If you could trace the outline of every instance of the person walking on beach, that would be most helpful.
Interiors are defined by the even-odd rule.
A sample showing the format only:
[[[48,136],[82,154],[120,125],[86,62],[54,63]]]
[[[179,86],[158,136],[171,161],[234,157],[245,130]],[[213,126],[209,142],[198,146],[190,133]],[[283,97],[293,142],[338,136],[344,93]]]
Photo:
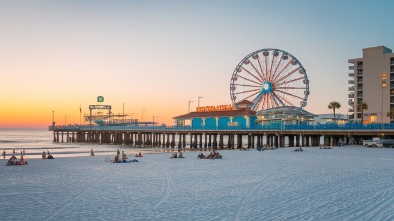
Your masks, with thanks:
[[[43,151],[42,158],[42,159],[46,159],[46,155],[45,151]]]
[[[4,159],[5,159],[6,151],[4,150],[2,154]]]
[[[93,153],[93,149],[91,149],[91,155],[89,156],[95,156],[94,151]]]
[[[117,151],[117,155],[120,155],[120,152],[118,148]]]

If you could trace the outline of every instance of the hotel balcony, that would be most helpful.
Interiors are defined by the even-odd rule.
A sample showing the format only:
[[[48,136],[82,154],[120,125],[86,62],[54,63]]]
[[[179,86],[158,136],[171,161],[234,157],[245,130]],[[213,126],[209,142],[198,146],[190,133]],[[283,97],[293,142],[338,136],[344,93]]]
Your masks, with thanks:
[[[349,78],[350,77],[354,77],[354,73],[348,73]]]
[[[349,100],[348,103],[349,104],[347,105],[354,106],[354,101],[353,100]]]
[[[348,111],[349,112],[354,112],[354,109],[353,108],[349,108]]]
[[[357,67],[358,69],[363,68],[363,67],[362,63],[361,65],[357,65]]]
[[[357,73],[357,75],[363,75],[363,70],[358,70]]]
[[[354,66],[349,66],[349,70],[354,70]]]
[[[354,91],[354,86],[352,86],[348,88],[348,91]]]
[[[348,96],[348,98],[354,98],[354,93],[349,93]]]
[[[348,80],[348,84],[354,84],[354,80]]]

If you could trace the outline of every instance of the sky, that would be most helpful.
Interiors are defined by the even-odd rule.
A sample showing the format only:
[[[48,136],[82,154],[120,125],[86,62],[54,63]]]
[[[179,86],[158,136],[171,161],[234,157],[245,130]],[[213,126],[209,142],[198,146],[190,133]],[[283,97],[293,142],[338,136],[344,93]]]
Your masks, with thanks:
[[[247,54],[265,48],[276,48],[289,52],[297,58],[306,70],[309,81],[310,94],[305,109],[315,114],[332,113],[327,107],[332,100],[342,104],[336,113],[346,114],[348,110],[348,72],[348,59],[362,57],[362,49],[383,45],[394,50],[394,32],[392,14],[394,2],[389,0],[367,1],[322,0],[238,1],[168,1],[72,0],[38,1],[22,0],[0,0],[0,128],[18,127],[31,127],[44,128],[50,125],[53,118],[57,125],[80,123],[80,106],[83,114],[89,114],[89,105],[99,104],[96,100],[97,96],[104,96],[104,105],[111,105],[113,114],[128,114],[127,118],[153,121],[153,115],[159,124],[174,125],[173,117],[187,113],[189,108],[194,111],[200,100],[200,106],[231,104],[230,91],[230,80],[235,67]]]

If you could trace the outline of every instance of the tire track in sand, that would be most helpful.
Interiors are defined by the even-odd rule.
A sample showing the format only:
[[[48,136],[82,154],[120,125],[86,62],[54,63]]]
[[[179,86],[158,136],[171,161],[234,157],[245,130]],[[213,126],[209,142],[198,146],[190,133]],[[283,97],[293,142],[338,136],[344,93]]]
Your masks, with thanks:
[[[46,221],[50,220],[54,220],[52,218],[54,217],[66,208],[70,203],[70,202],[74,201],[82,195],[88,190],[92,188],[91,186],[87,185],[87,186],[74,196],[70,197],[70,199],[66,201],[59,207],[49,216],[45,219]],[[104,172],[103,171],[99,171],[101,172],[101,180],[104,176]],[[62,180],[67,180],[63,174],[62,178],[64,179]]]
[[[279,172],[288,166],[289,165],[285,165],[269,175],[261,179],[258,183],[258,184],[251,188],[248,192],[248,193],[244,195],[244,196],[240,202],[238,207],[234,216],[234,220],[239,220],[239,215],[241,207],[245,204],[251,196],[251,195],[255,193],[255,191],[261,187],[262,186],[267,184],[267,183],[263,181],[266,181],[273,177]]]
[[[156,163],[152,162],[152,164],[156,165],[158,167],[165,177],[166,181],[166,188],[163,194],[159,200],[157,201],[153,207],[156,208],[160,206],[165,200],[169,198],[169,192],[170,188],[173,184],[173,182],[170,174],[166,170],[162,168],[162,166]]]

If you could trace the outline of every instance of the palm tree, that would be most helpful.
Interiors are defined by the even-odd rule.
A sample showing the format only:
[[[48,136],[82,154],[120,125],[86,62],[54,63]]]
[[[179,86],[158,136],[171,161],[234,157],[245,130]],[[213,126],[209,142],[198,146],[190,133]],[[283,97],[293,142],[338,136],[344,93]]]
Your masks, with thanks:
[[[341,106],[341,104],[340,103],[336,101],[333,101],[329,103],[328,107],[329,109],[333,109],[334,117],[334,122],[336,122],[335,114],[335,110],[340,108]]]
[[[391,118],[390,119],[390,122],[394,117],[394,109],[390,109],[389,113],[388,111],[387,113],[387,117]]]
[[[358,103],[357,106],[357,110],[361,112],[361,121],[363,124],[363,110],[364,110],[368,109],[368,105],[364,102],[362,102],[362,101]]]

